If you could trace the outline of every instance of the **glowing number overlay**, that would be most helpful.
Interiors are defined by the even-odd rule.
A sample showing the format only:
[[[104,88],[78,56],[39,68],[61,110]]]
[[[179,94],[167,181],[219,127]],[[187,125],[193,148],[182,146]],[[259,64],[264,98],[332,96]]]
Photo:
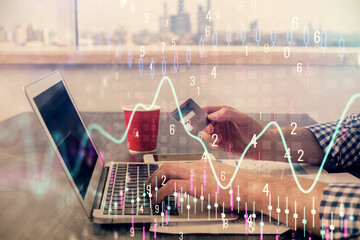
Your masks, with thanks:
[[[284,50],[284,56],[285,58],[289,58],[290,56],[290,47],[285,47]]]
[[[268,183],[266,183],[263,189],[263,192],[266,193],[266,196],[270,195],[269,194],[269,188]]]
[[[302,72],[302,63],[300,62],[298,63],[297,64],[297,72],[300,73]]]
[[[314,34],[314,42],[316,43],[320,43],[321,40],[320,31],[315,31]]]
[[[215,138],[214,142],[212,144],[213,147],[217,147],[218,145],[216,143],[218,140],[218,135],[217,134],[213,134],[212,137],[213,138]]]
[[[133,237],[135,236],[135,232],[133,227],[131,227],[130,230],[130,236]]]
[[[269,44],[266,43],[264,46],[264,52],[267,53],[269,52],[270,48]]]
[[[173,135],[175,134],[175,128],[174,124],[170,124],[170,134]]]
[[[341,114],[340,119],[330,141],[329,146],[325,154],[320,167],[312,184],[308,189],[304,189],[301,185],[295,172],[292,161],[289,161],[292,174],[296,184],[300,191],[304,193],[308,193],[312,191],[316,185],[319,180],[320,175],[323,168],[326,162],[326,160],[332,148],[334,142],[341,126],[341,124],[344,120],[348,112],[354,101],[360,98],[360,93],[355,93],[357,94],[352,95]],[[90,134],[93,130],[97,130],[107,138],[117,144],[123,143],[126,139],[128,129],[124,132],[123,136],[119,139],[115,138],[105,131],[102,127],[97,124],[91,124],[87,127]],[[163,84],[166,82],[169,82],[177,107],[181,117],[182,115],[179,106],[178,99],[177,99],[174,86],[170,78],[165,75],[161,80],[158,86],[151,108],[156,102]],[[260,138],[273,124],[279,133],[283,144],[284,149],[287,149],[287,144],[282,131],[280,127],[276,122],[272,121],[267,124],[259,134],[257,138]],[[218,183],[220,188],[225,189],[229,188],[233,182],[233,176],[227,185],[223,185],[216,177],[216,175],[214,167],[210,160],[210,166],[215,178],[216,182]],[[248,144],[244,151],[239,159],[239,163],[236,168],[232,176],[236,175],[240,167],[242,161],[251,144]],[[207,155],[208,153],[207,148],[203,142],[197,139],[201,144]],[[149,109],[141,103],[138,103],[135,108],[136,109],[140,106]],[[82,140],[82,145],[85,145],[86,138],[84,136]],[[191,136],[189,132],[187,133]]]
[[[254,134],[252,140],[251,139],[251,144],[254,144],[254,148],[256,148],[257,143],[256,138],[256,134]]]
[[[300,155],[298,159],[299,162],[303,162],[304,160],[302,158],[303,154],[304,156],[304,151],[301,149],[299,149],[298,151],[298,155],[299,153]]]
[[[297,123],[296,122],[292,122],[291,125],[292,126],[294,126],[293,130],[291,131],[291,135],[297,135],[297,133],[295,131],[297,127]]]
[[[164,180],[163,181],[161,185],[163,186],[166,185],[165,180],[166,182],[166,177],[167,176],[163,175],[160,177]]]
[[[223,229],[229,228],[228,227],[228,219],[223,219]]]
[[[221,173],[221,180],[224,181],[225,181],[225,172],[223,170]]]
[[[195,76],[190,76],[190,80],[191,80],[190,86],[195,86],[195,82],[196,84],[195,80]]]

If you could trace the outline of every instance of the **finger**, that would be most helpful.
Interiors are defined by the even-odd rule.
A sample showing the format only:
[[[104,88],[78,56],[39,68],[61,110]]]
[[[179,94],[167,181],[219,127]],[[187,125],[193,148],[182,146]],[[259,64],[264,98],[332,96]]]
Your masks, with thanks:
[[[206,132],[202,133],[202,137],[206,140],[212,143],[214,143],[215,146],[216,144],[221,142],[223,139],[223,134],[219,131],[215,131],[215,133],[210,134]]]
[[[210,114],[219,110],[223,107],[221,106],[205,106],[201,108],[208,114]]]
[[[219,122],[230,121],[235,122],[239,124],[244,123],[248,123],[249,117],[245,114],[241,112],[234,109],[229,108],[225,107],[227,108],[223,108],[209,115],[208,114],[208,119],[215,122]]]
[[[171,168],[170,167],[166,165],[172,164],[172,166],[176,168],[175,165],[178,165],[178,163],[173,162],[175,163],[165,163],[161,165],[160,166],[148,179],[147,184],[150,184],[153,179],[154,178],[160,174],[159,172],[163,170],[164,167],[169,168],[167,167]],[[161,175],[160,176],[161,178]]]
[[[166,163],[160,167],[151,177],[150,181],[148,182],[150,183],[152,187],[158,187],[162,185],[162,183],[165,183],[171,179],[188,179],[190,175],[188,170],[186,168],[182,167],[181,168],[179,164],[170,163]]]
[[[212,139],[211,134],[207,133],[208,132],[203,132],[202,134],[202,138],[210,143],[213,143],[214,140]]]
[[[214,112],[218,111],[223,108],[235,109],[229,106],[225,106],[224,105],[220,106],[205,106],[201,108],[208,114],[210,114]]]
[[[187,180],[171,179],[155,193],[158,196],[154,195],[156,196],[152,198],[152,204],[157,204],[161,202],[165,197],[174,193],[175,191],[175,189],[178,190],[182,187],[184,192],[187,191],[188,185],[189,185],[189,181]],[[176,188],[175,187],[176,184]]]
[[[213,133],[214,129],[214,125],[213,127],[214,122],[212,122],[208,124],[202,131],[204,131],[210,134]]]
[[[217,150],[220,149],[220,150],[224,150],[223,144],[221,144],[222,142],[221,143],[222,138],[218,137],[218,139],[214,145],[215,138],[212,138],[212,135],[209,134],[205,132],[203,134],[202,132],[203,139],[207,140],[209,143],[210,148]]]

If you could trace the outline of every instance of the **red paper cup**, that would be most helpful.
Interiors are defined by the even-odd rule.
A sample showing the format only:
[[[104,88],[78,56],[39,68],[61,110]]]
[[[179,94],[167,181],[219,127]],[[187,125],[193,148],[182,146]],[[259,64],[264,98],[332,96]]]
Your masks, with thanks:
[[[130,120],[132,114],[135,107],[134,105],[123,107],[126,126],[128,129],[129,122],[131,124],[127,133],[128,145],[129,151],[133,153],[140,153],[156,151],[157,149],[157,143],[159,122],[160,110],[160,106],[153,106],[149,111],[141,107],[137,108],[133,116],[131,123]],[[152,105],[144,105],[149,108]]]

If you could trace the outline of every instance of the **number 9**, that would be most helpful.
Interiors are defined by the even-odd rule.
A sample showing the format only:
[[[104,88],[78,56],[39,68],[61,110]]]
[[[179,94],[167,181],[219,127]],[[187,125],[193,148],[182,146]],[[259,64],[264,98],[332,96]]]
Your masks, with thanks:
[[[264,46],[264,52],[267,53],[269,52],[269,44],[266,43]]]

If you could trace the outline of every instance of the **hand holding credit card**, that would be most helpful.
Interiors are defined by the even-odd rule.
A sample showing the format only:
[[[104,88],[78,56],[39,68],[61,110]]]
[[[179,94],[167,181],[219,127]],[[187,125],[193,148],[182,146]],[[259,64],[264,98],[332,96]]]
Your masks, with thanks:
[[[177,108],[170,113],[170,114],[174,119],[180,123],[185,125],[188,131],[194,135],[198,135],[198,132],[203,130],[210,122],[211,121],[207,118],[207,114],[193,99],[189,98],[189,99],[179,106],[183,119],[180,118],[180,115]]]

